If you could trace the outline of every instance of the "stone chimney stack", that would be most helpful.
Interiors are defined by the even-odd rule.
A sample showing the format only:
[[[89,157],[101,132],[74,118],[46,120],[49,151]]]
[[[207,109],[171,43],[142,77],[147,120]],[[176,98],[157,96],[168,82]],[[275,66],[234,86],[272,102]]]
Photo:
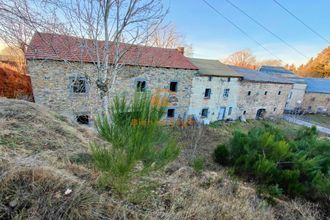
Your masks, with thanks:
[[[183,55],[184,55],[184,47],[177,47],[176,50]]]

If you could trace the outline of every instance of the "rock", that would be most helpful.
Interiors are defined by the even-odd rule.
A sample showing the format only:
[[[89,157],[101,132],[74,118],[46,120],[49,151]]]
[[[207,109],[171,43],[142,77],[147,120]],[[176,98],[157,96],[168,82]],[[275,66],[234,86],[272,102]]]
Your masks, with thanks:
[[[11,208],[15,208],[16,207],[18,203],[17,199],[13,199],[15,200],[10,201],[9,205]]]

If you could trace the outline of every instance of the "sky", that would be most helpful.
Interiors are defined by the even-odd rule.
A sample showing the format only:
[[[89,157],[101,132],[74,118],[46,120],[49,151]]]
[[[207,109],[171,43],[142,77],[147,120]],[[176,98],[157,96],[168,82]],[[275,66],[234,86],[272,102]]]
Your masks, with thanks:
[[[247,17],[224,0],[207,0],[208,2],[270,51],[273,55],[270,54],[259,45],[244,35],[231,24],[215,12],[201,0],[167,0],[169,5],[169,13],[167,17],[167,21],[175,24],[178,31],[185,36],[185,40],[187,44],[192,44],[194,57],[213,59],[224,59],[229,55],[236,51],[248,48],[255,54],[258,60],[267,59],[275,59],[279,58],[285,63],[292,63],[299,65],[307,62],[309,58],[313,57],[319,53],[324,48],[330,45],[309,30],[281,8],[272,0],[229,0],[256,20],[269,29],[303,54],[303,56],[260,27]],[[276,0],[311,27],[323,36],[330,41],[330,0]]]

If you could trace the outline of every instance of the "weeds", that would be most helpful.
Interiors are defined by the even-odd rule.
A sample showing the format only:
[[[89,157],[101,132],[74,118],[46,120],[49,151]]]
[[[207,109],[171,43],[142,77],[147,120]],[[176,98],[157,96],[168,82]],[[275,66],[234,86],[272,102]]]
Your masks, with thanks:
[[[194,170],[198,173],[202,172],[204,170],[205,166],[205,159],[202,157],[197,157],[193,159],[192,162],[192,166]]]

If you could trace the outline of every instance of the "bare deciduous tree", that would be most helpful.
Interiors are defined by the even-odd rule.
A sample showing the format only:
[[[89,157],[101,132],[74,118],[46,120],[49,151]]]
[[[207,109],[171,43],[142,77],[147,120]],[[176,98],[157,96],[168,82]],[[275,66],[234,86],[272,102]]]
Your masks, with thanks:
[[[108,95],[116,79],[119,70],[123,64],[121,60],[130,49],[133,44],[140,44],[145,43],[151,33],[149,33],[150,28],[154,26],[159,26],[167,12],[164,8],[161,0],[67,0],[57,1],[49,0],[49,2],[60,10],[64,20],[63,23],[67,24],[67,30],[70,30],[71,34],[83,38],[93,39],[93,45],[87,43],[84,45],[89,52],[91,58],[96,66],[97,72],[97,76],[95,82],[100,92],[100,97],[102,101],[103,112],[107,113],[108,104]],[[123,41],[127,44],[122,44]]]
[[[245,50],[238,51],[232,54],[224,60],[224,63],[241,67],[254,69],[257,62],[256,63],[256,58],[249,49],[243,49]]]
[[[283,66],[283,62],[280,60],[273,59],[270,59],[266,60],[262,60],[258,62],[258,66],[266,65],[271,66]]]

